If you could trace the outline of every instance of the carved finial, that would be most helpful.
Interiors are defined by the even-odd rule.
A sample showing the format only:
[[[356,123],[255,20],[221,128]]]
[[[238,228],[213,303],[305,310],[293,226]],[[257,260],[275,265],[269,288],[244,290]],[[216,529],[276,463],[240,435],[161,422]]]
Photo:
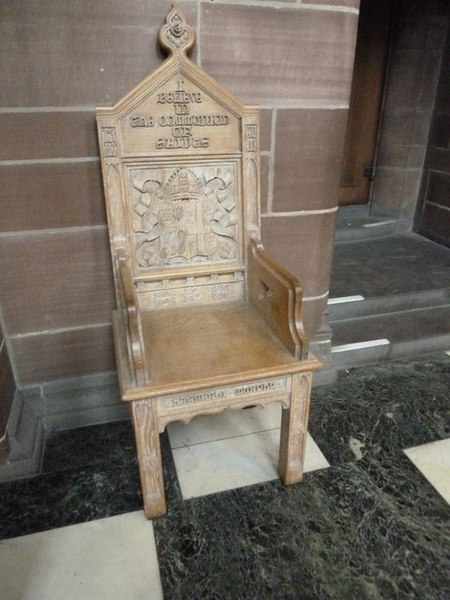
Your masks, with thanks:
[[[171,54],[175,53],[176,54],[186,53],[195,44],[195,34],[191,27],[187,25],[184,15],[178,8],[173,6],[166,18],[166,23],[161,29],[159,33],[159,41],[162,47],[169,50]]]

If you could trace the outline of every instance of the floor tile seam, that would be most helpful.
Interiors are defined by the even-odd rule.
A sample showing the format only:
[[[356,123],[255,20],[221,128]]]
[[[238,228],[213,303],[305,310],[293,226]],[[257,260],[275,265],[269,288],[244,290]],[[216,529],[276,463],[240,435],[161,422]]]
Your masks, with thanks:
[[[335,473],[343,470],[346,471],[356,469],[364,476],[366,484],[373,488],[375,493],[382,495],[386,486],[380,487],[375,479],[372,478],[370,471],[361,464],[365,458],[357,460],[352,460],[333,463],[328,462],[328,466],[313,469],[304,473],[305,478],[300,485],[306,485],[306,478],[321,477],[325,473]],[[277,475],[272,478],[253,483],[195,496],[182,497],[178,501],[183,503],[202,500],[207,497],[216,496],[220,494],[227,494],[242,493],[256,486],[264,486],[283,485],[283,489],[288,489],[292,486],[284,486]],[[400,460],[405,465],[411,466],[411,472],[418,472],[417,468],[407,457],[399,447],[393,454],[393,460]],[[395,499],[392,503],[388,501],[388,504],[396,503]],[[430,485],[426,478],[422,478]]]
[[[119,516],[136,512],[141,512],[143,509],[138,502],[136,506],[130,507],[123,511],[119,509],[110,511],[109,509],[104,510],[93,516],[92,514],[81,516],[79,512],[74,517],[75,513],[70,513],[69,517],[73,517],[73,522],[69,522],[65,520],[60,523],[57,521],[40,526],[27,528],[26,524],[22,527],[17,527],[15,531],[10,533],[6,532],[0,532],[0,547],[2,542],[9,539],[22,537],[56,530],[97,521],[104,520]]]
[[[100,517],[86,520],[76,521],[72,523],[56,526],[58,527],[51,527],[48,529],[41,529],[31,533],[20,534],[16,536],[9,538],[0,538],[0,545],[2,541],[14,539],[14,537],[21,538],[32,535],[37,535],[46,533],[51,532],[56,532],[62,530],[85,525],[89,523],[94,523],[100,521],[106,521],[118,517],[135,513],[139,513],[143,512],[143,508],[134,509],[123,512]],[[153,523],[150,521],[150,526]]]
[[[255,484],[251,484],[238,489],[240,493],[246,493],[246,490],[254,487],[254,485],[263,486],[271,486],[277,483],[277,479],[275,478],[272,480],[266,481]],[[202,497],[196,497],[181,499],[177,502],[187,503],[191,500],[197,501],[199,498],[202,500],[207,496]],[[209,496],[217,496],[218,494],[229,493],[229,492],[233,493],[237,490],[233,489],[218,492],[214,492],[211,494],[206,495]],[[157,527],[155,529],[155,541],[158,542],[156,538],[157,531]],[[128,511],[128,513],[119,513],[122,514],[127,514],[136,511],[134,510],[132,511]],[[315,471],[308,474],[314,477]],[[109,518],[117,515],[112,515],[105,518]],[[154,522],[157,525],[158,521]],[[19,537],[17,536],[10,536],[13,537]],[[88,522],[87,520],[82,522]],[[81,522],[75,524],[81,524]],[[44,531],[49,531],[47,530],[41,530]],[[12,539],[10,538],[4,538],[7,539]],[[411,464],[411,466],[415,466]]]
[[[422,485],[426,485],[434,492],[435,496],[440,498],[447,506],[450,506],[450,502],[441,492],[430,479],[429,476],[430,471],[426,467],[424,470],[424,465],[419,466],[415,461],[417,457],[409,455],[407,451],[414,450],[423,446],[427,446],[435,442],[429,442],[431,443],[426,443],[410,448],[402,450],[404,458],[408,461],[410,468],[418,474],[421,478]],[[448,437],[444,440],[436,440],[436,442],[441,441],[445,441],[449,439]]]
[[[276,479],[272,480],[271,481],[271,482],[263,482],[260,484],[257,485],[261,485],[265,483],[270,483],[272,482],[272,485],[275,480],[276,482]],[[244,486],[247,487],[252,487],[250,486]],[[231,491],[233,490],[228,490]],[[217,492],[220,493],[222,492]],[[216,494],[211,494],[214,495]]]
[[[403,452],[409,451],[410,450],[414,450],[421,447],[426,445],[430,445],[435,443],[449,441],[450,443],[450,436],[443,438],[439,438],[426,442],[424,442],[414,446],[408,446],[407,448],[403,448]]]
[[[436,437],[433,439],[429,441],[425,441],[418,444],[414,446],[409,446],[406,448],[403,446],[401,442],[397,445],[392,448],[392,450],[395,454],[395,452],[402,454],[400,455],[404,455],[406,450],[414,449],[422,446],[444,441],[449,440],[450,440],[450,438],[447,433],[447,437]],[[435,436],[437,436],[439,432],[435,432]]]
[[[218,442],[224,442],[222,441],[237,439],[253,435],[262,433],[266,433],[274,431],[279,431],[281,427],[274,427],[272,428],[244,433],[243,434],[233,435],[229,437],[225,437],[201,442],[197,442],[174,447],[171,445],[172,451],[205,445],[212,444]]]
[[[374,454],[369,450],[362,450],[363,454],[361,458],[357,458],[341,459],[337,461],[330,462],[325,453],[321,450],[326,459],[329,463],[330,467],[336,467],[342,465],[348,465],[352,464],[357,465],[362,465],[366,461],[371,461],[380,462],[379,457],[379,450],[388,453],[390,457],[395,460],[402,459],[407,456],[406,451],[415,449],[425,445],[428,445],[439,442],[444,442],[450,439],[449,437],[434,439],[430,441],[426,441],[421,443],[416,446],[410,446],[406,448],[403,446],[401,441],[397,444],[392,445],[388,448],[384,448],[377,440],[377,436],[375,435],[367,440],[363,447],[370,447],[371,444],[378,444]],[[311,430],[311,434],[314,440],[321,436],[314,437]],[[319,442],[315,442],[320,450]]]

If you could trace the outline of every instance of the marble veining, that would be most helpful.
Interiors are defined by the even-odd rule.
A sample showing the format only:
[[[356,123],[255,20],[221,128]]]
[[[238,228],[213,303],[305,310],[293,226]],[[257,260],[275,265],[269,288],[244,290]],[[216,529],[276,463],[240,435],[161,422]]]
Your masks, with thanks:
[[[340,372],[338,384],[313,389],[309,428],[317,444],[331,464],[356,460],[351,440],[357,440],[363,456],[376,456],[380,450],[395,451],[450,437],[450,360],[444,354],[415,360],[406,360]]]
[[[438,356],[356,369],[341,374],[337,384],[314,389],[309,430],[332,465],[330,469],[306,474],[302,485],[285,488],[276,481],[172,504],[167,517],[154,523],[163,587],[167,598],[271,599],[276,598],[328,599],[450,599],[450,582],[447,574],[450,568],[450,508],[403,454],[403,448],[431,440],[449,437],[450,362],[446,356]],[[360,441],[358,454],[351,447],[351,440]]]
[[[337,384],[314,389],[309,430],[332,467],[306,474],[303,483],[285,488],[276,480],[224,492],[182,500],[168,437],[164,434],[161,438],[169,500],[169,514],[153,521],[162,585],[166,599],[226,599],[379,600],[447,600],[450,596],[450,507],[405,455],[403,449],[449,438],[450,360],[444,353],[430,357],[355,369],[341,373]],[[41,476],[0,484],[0,538],[7,538],[141,509],[137,464],[131,423],[126,421],[54,434],[48,442]]]
[[[46,438],[46,449],[44,457],[42,471],[46,473],[75,468],[83,465],[108,463],[114,455],[114,459],[132,460],[136,454],[134,436],[131,421],[127,420],[103,425],[98,425],[60,432],[53,432]]]
[[[140,509],[142,504],[137,460],[131,422],[125,421],[58,433],[50,438],[44,458],[42,475],[0,484],[0,539],[8,538],[102,518]],[[182,497],[180,491],[167,434],[162,434],[161,440],[167,496],[170,500]]]
[[[376,459],[342,464],[327,470],[306,474],[304,484],[285,488],[278,481],[172,504],[167,518],[155,520],[154,525],[163,589],[167,598],[262,599],[399,599],[408,598],[444,600],[450,596],[450,587],[447,575],[449,564],[449,508],[414,468],[405,457],[384,455]]]

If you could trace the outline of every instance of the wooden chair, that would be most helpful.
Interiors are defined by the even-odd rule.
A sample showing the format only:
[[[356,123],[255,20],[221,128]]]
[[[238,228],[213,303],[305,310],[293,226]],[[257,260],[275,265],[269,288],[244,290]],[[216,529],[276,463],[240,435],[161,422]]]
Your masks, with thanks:
[[[159,34],[160,44],[170,55],[158,68],[112,107],[97,109],[99,141],[118,308],[113,315],[114,338],[122,399],[130,404],[136,439],[144,506],[148,519],[166,513],[159,435],[169,422],[180,420],[186,423],[198,415],[278,402],[283,403],[278,474],[286,485],[302,480],[312,371],[322,366],[309,352],[301,321],[301,292],[298,281],[265,253],[260,241],[259,188],[259,109],[255,106],[245,106],[187,58],[186,52],[194,45],[195,36],[177,7],[171,10]]]

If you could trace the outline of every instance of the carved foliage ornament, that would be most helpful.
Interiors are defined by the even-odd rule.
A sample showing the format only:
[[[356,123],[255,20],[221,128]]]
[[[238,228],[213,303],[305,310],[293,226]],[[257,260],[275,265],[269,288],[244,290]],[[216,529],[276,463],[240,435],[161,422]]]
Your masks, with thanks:
[[[166,18],[166,24],[161,29],[159,33],[159,41],[161,46],[172,54],[188,53],[186,52],[192,48],[195,42],[195,35],[193,30],[187,24],[184,15],[178,8],[174,7],[168,14]]]

